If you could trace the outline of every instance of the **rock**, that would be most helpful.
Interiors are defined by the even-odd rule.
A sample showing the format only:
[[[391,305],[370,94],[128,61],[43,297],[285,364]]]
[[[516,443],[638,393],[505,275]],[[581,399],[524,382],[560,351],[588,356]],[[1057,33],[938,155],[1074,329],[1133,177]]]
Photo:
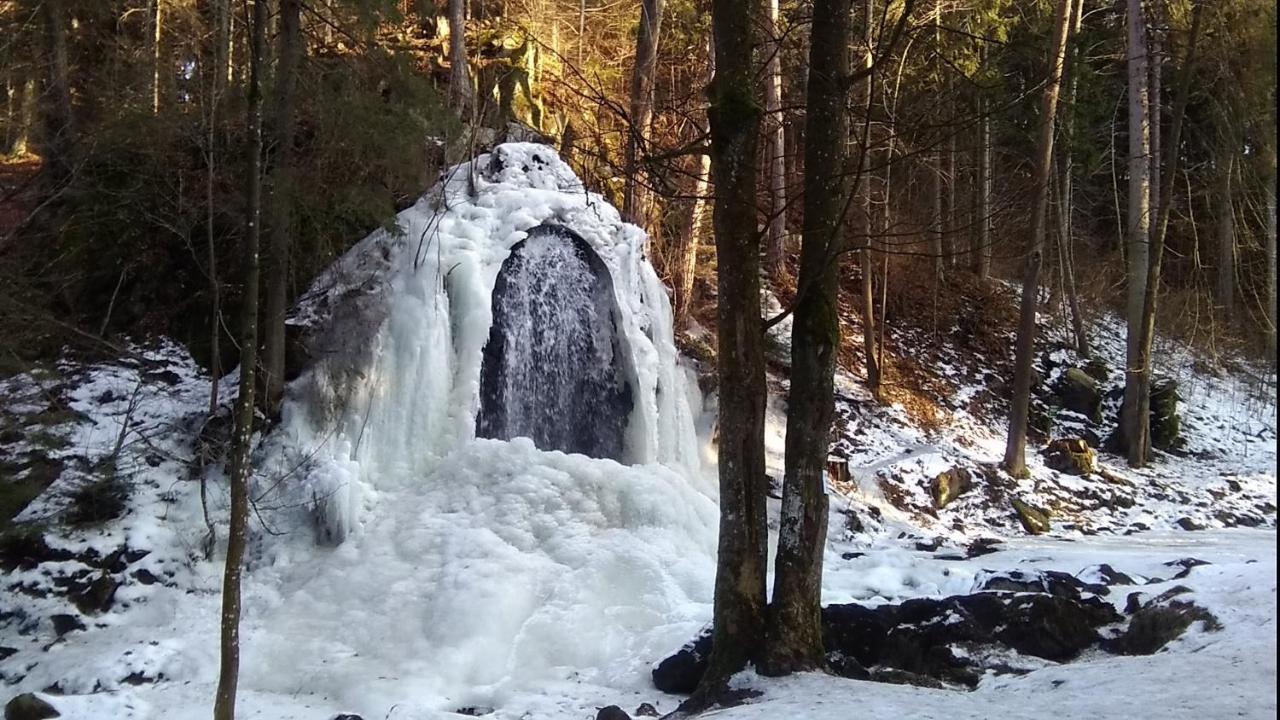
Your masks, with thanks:
[[[1067,573],[1056,571],[1026,571],[1014,570],[1005,572],[993,573],[985,571],[976,578],[975,585],[978,590],[986,592],[1012,592],[1045,594],[1079,601],[1084,593],[1099,595],[1106,595],[1110,591],[1105,585],[1087,583],[1078,578]]]
[[[862,680],[871,680],[871,673],[854,658],[839,652],[828,652],[826,658],[828,669],[835,675],[849,679]]]
[[[477,717],[489,715],[494,712],[494,708],[486,706],[468,706],[455,709],[455,714],[466,716]]]
[[[957,467],[946,470],[934,477],[930,484],[930,492],[935,508],[941,509],[952,501],[972,488],[972,475],[968,469]]]
[[[641,703],[637,708],[633,714],[638,717],[658,717],[659,713],[653,705],[649,703]]]
[[[61,713],[54,708],[51,704],[32,693],[24,693],[14,697],[5,705],[4,720],[44,720],[60,717]]]
[[[0,646],[0,662],[15,654],[19,651],[16,648],[4,646]]]
[[[1085,370],[1073,367],[1065,371],[1056,384],[1054,392],[1064,408],[1089,418],[1091,422],[1102,423],[1102,396],[1098,388],[1097,381]]]
[[[966,557],[971,559],[977,557],[997,552],[1001,549],[998,540],[993,538],[978,538],[969,545],[966,550]]]
[[[1177,381],[1170,378],[1163,378],[1153,381],[1150,391],[1150,442],[1156,448],[1167,451],[1180,448],[1183,442],[1180,436],[1180,420],[1177,410],[1177,405],[1180,399]]]
[[[1106,563],[1086,568],[1075,576],[1087,582],[1091,582],[1085,578],[1096,578],[1095,584],[1100,584],[1105,586],[1118,585],[1136,585],[1137,583],[1133,578],[1125,573],[1116,570]]]
[[[599,709],[594,720],[631,720],[629,715],[617,705],[611,705]]]
[[[1104,382],[1109,379],[1110,373],[1104,361],[1095,358],[1088,361],[1082,370],[1090,377],[1098,382]]]
[[[1051,529],[1049,517],[1047,512],[1037,509],[1015,497],[1010,501],[1020,523],[1029,534],[1041,534],[1047,532]]]
[[[82,613],[88,615],[102,613],[109,609],[112,605],[118,584],[111,576],[104,572],[100,575],[81,591],[70,595],[70,599]]]
[[[1204,530],[1205,526],[1202,524],[1189,517],[1184,516],[1178,519],[1175,524],[1185,531],[1197,531]]]
[[[706,669],[712,647],[711,627],[708,627],[673,655],[663,660],[653,669],[651,674],[654,685],[659,691],[675,694],[688,694],[694,691]]]
[[[342,713],[334,716],[331,720],[364,720],[361,716],[356,714],[350,713]]]
[[[80,619],[73,615],[69,614],[54,614],[50,619],[56,635],[61,637],[71,632],[86,629],[86,627]]]
[[[1086,649],[1100,641],[1096,627],[1122,620],[1110,604],[1095,597],[1076,601],[1055,596],[1030,594],[1015,596],[1005,612],[1002,627],[996,631],[996,639],[1020,653],[1059,662],[1073,659]]]
[[[1050,468],[1070,475],[1087,475],[1093,473],[1095,468],[1095,453],[1085,439],[1077,438],[1062,438],[1052,441],[1045,450],[1046,465]]]
[[[1216,631],[1222,626],[1216,617],[1207,610],[1188,601],[1157,598],[1134,613],[1123,635],[1105,642],[1104,648],[1113,653],[1131,655],[1149,655],[1158,651],[1170,642],[1179,637],[1194,623],[1199,621],[1205,631]]]
[[[919,674],[893,668],[878,668],[870,673],[870,679],[879,682],[900,685],[907,685],[937,689],[945,689],[944,684],[933,678]]]

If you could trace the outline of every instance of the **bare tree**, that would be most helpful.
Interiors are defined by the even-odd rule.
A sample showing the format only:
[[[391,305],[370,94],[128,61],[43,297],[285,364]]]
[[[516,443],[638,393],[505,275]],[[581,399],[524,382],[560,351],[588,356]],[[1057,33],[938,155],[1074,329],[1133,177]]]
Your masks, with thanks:
[[[769,0],[769,28],[772,35],[766,67],[765,97],[766,107],[766,148],[769,154],[767,169],[769,193],[771,202],[769,219],[766,261],[767,270],[775,278],[785,272],[785,253],[787,237],[786,210],[786,157],[785,126],[782,108],[782,71],[781,67],[782,39],[779,24],[779,0]]]
[[[873,214],[871,198],[871,178],[868,169],[868,163],[864,162],[861,170],[855,177],[855,193],[860,206],[855,218],[859,223],[858,230],[863,239],[859,254],[861,277],[860,301],[863,326],[863,342],[867,384],[874,396],[879,397],[881,381],[880,367],[875,350],[876,325],[874,295],[873,226]],[[863,69],[869,76],[859,86],[859,104],[865,113],[863,147],[864,157],[874,157],[871,118],[873,107],[873,95],[872,86],[874,78],[870,74],[874,61],[872,22],[874,15],[874,0],[864,0]]]
[[[1067,37],[1072,12],[1073,0],[1060,0],[1055,18],[1053,43],[1047,59],[1048,79],[1042,97],[1033,181],[1036,194],[1032,214],[1031,238],[1025,263],[1021,296],[1008,438],[1003,464],[1006,471],[1015,476],[1026,475],[1025,456],[1026,431],[1030,400],[1032,364],[1036,331],[1036,312],[1039,301],[1039,276],[1043,260],[1050,189],[1051,166],[1053,153],[1055,116],[1063,70]]]
[[[1218,141],[1215,160],[1217,172],[1216,177],[1217,184],[1214,195],[1218,245],[1217,258],[1217,299],[1225,318],[1230,319],[1234,313],[1235,281],[1235,234],[1233,188],[1233,177],[1237,148],[1231,122],[1224,110],[1218,114]]]
[[[675,297],[675,310],[677,325],[683,325],[687,320],[692,304],[698,252],[704,226],[706,197],[710,189],[711,158],[709,154],[701,153],[696,157],[697,164],[692,203],[688,220],[681,238],[676,266],[678,272]],[[708,61],[707,74],[708,86],[714,76],[715,65],[713,36],[708,35],[707,44]]]
[[[474,98],[469,69],[465,36],[466,28],[466,0],[449,0],[448,9],[450,75],[450,97],[454,108],[464,115],[473,109]]]
[[[258,339],[257,327],[259,270],[258,255],[262,198],[261,160],[262,148],[262,75],[268,18],[268,0],[253,0],[247,116],[249,143],[246,181],[247,193],[245,256],[245,272],[241,318],[239,395],[236,402],[228,474],[231,496],[230,521],[223,583],[219,679],[215,699],[214,720],[234,720],[239,668],[239,626],[241,610],[241,577],[247,540],[249,503],[250,447],[253,431],[255,382]]]
[[[1140,381],[1140,333],[1149,259],[1150,165],[1150,135],[1148,86],[1149,80],[1146,19],[1140,0],[1127,0],[1127,43],[1129,166],[1127,236],[1126,240],[1127,286],[1126,316],[1127,322],[1125,392],[1122,408],[1120,434],[1122,438],[1128,430],[1146,422],[1145,418],[1136,415]]]
[[[658,57],[658,51],[664,5],[664,0],[642,0],[635,58],[630,91],[630,114],[631,126],[625,150],[625,174],[623,204],[624,215],[649,231],[653,230],[649,221],[649,196],[639,179],[640,175],[639,158],[647,141],[653,115],[653,89]]]

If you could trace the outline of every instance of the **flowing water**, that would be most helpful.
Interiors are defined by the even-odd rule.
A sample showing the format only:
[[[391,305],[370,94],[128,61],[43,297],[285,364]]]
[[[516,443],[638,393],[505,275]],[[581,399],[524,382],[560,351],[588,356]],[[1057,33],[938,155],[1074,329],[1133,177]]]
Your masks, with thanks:
[[[504,439],[521,436],[531,438],[538,448],[622,460],[624,435],[631,408],[631,391],[618,365],[623,355],[617,346],[614,300],[608,272],[586,243],[565,229],[543,226],[532,231],[527,239],[516,245],[499,273],[493,295],[493,321],[481,368],[481,405],[477,420],[477,436]]]

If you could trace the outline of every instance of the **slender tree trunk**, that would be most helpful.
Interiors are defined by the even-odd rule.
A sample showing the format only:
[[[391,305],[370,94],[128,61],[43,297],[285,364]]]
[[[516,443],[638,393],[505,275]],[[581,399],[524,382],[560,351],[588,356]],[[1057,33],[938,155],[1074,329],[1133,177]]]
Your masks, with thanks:
[[[1186,57],[1182,65],[1182,74],[1177,91],[1166,163],[1168,168],[1167,181],[1157,206],[1160,210],[1152,231],[1152,249],[1147,283],[1145,289],[1139,353],[1139,380],[1132,423],[1124,432],[1128,440],[1127,457],[1129,464],[1134,467],[1145,466],[1150,444],[1149,422],[1150,406],[1150,391],[1153,367],[1152,351],[1155,333],[1155,324],[1163,255],[1173,188],[1178,172],[1181,155],[1178,151],[1185,112],[1190,92],[1192,73],[1201,24],[1203,3],[1193,2],[1193,15]]]
[[[43,0],[40,4],[43,33],[47,87],[43,95],[43,127],[42,152],[46,176],[46,194],[52,194],[66,185],[74,172],[72,155],[75,141],[75,128],[70,89],[70,74],[66,35],[66,11],[62,0]]]
[[[943,225],[943,196],[944,192],[943,173],[943,153],[940,147],[936,147],[930,154],[930,198],[931,202],[929,235],[930,239],[930,252],[933,257],[934,277],[935,283],[940,282],[944,276],[945,252]],[[933,39],[935,52],[941,55],[941,28],[942,0],[935,0],[933,19]],[[944,88],[940,76],[933,86],[940,94]],[[936,65],[940,69],[942,65],[940,60]]]
[[[704,707],[716,700],[727,687],[729,676],[760,657],[765,618],[765,584],[767,541],[764,436],[765,389],[763,343],[763,324],[760,314],[760,238],[757,228],[757,158],[762,109],[757,101],[755,51],[762,14],[760,0],[713,0],[711,9],[717,70],[709,90],[712,175],[715,188],[713,222],[718,264],[717,363],[720,388],[725,390],[719,398],[719,479],[721,508],[714,604],[713,652],[698,691],[684,704],[686,709]]]
[[[1011,403],[1009,435],[1003,465],[1007,472],[1016,477],[1026,475],[1025,456],[1026,431],[1029,409],[1037,307],[1039,302],[1039,275],[1043,259],[1050,192],[1050,178],[1054,139],[1054,124],[1065,57],[1065,49],[1074,0],[1060,0],[1055,19],[1053,44],[1047,59],[1049,80],[1043,92],[1035,160],[1034,188],[1036,194],[1033,209],[1030,245],[1024,270],[1014,371],[1013,395]]]
[[[1159,216],[1160,208],[1158,203],[1161,195],[1162,169],[1160,159],[1163,155],[1161,146],[1163,107],[1162,81],[1163,71],[1163,51],[1162,42],[1165,13],[1162,0],[1148,0],[1151,18],[1149,28],[1148,44],[1150,144],[1149,148],[1150,186],[1150,205],[1148,213],[1153,222]]]
[[[1267,187],[1266,192],[1266,232],[1264,238],[1264,251],[1266,259],[1266,338],[1267,354],[1274,368],[1277,360],[1277,266],[1276,258],[1277,242],[1276,151],[1271,147],[1266,156]]]
[[[160,110],[163,78],[165,67],[163,47],[164,0],[152,0],[151,7],[152,32],[151,43],[151,81],[152,109],[153,115],[158,115]]]
[[[769,16],[769,26],[772,40],[768,49],[769,59],[766,68],[765,97],[766,107],[766,148],[769,154],[768,183],[771,202],[767,244],[766,267],[771,276],[776,278],[785,273],[785,254],[787,235],[786,212],[787,202],[785,125],[782,114],[782,76],[781,65],[782,43],[779,22],[779,0],[768,0]]]
[[[786,441],[786,462],[774,582],[767,637],[766,672],[783,674],[825,666],[821,620],[821,578],[827,526],[828,500],[824,484],[833,409],[833,379],[840,334],[838,306],[838,255],[843,241],[842,218],[846,184],[843,178],[849,137],[846,82],[849,66],[851,0],[814,0],[807,95],[804,202],[805,225],[803,231],[798,286],[809,290],[799,292],[794,305]]]
[[[1217,261],[1217,289],[1218,303],[1223,312],[1223,317],[1229,321],[1234,317],[1235,277],[1235,238],[1232,178],[1237,150],[1229,125],[1230,121],[1224,117],[1220,121],[1219,139],[1216,162],[1217,168],[1215,197],[1218,245]]]
[[[1083,14],[1084,0],[1078,0],[1074,3],[1070,35],[1071,52],[1064,71],[1067,89],[1067,100],[1063,120],[1063,144],[1060,189],[1060,233],[1062,248],[1062,270],[1065,282],[1065,288],[1071,315],[1071,324],[1077,351],[1081,356],[1088,357],[1091,353],[1078,292],[1074,264],[1074,230],[1073,213],[1074,205],[1073,160],[1077,78],[1081,52],[1079,36]]]
[[[863,323],[863,344],[868,388],[876,398],[880,396],[880,371],[875,350],[876,326],[874,296],[874,259],[872,254],[874,227],[872,202],[871,163],[863,163],[861,171],[855,179],[857,184],[855,190],[861,207],[855,216],[859,223],[859,231],[863,238],[860,252],[861,280],[861,307]],[[867,157],[875,157],[874,138],[871,134],[872,125],[870,120],[873,107],[873,77],[869,76],[859,87],[860,98],[859,102],[866,115],[865,127],[867,135],[862,146]],[[872,26],[874,15],[874,0],[864,0],[863,70],[870,70],[873,63],[873,45]]]
[[[692,309],[698,250],[703,232],[706,201],[710,186],[711,157],[707,154],[699,154],[697,161],[698,165],[693,192],[694,198],[680,248],[680,257],[676,265],[679,271],[676,295],[676,326],[684,326]],[[714,54],[714,38],[708,35],[708,71],[707,84],[709,85],[714,76],[715,61]]]
[[[465,33],[466,29],[466,0],[449,0],[448,9],[450,71],[450,96],[453,107],[465,118],[473,108],[474,96],[468,62]]]
[[[630,105],[631,125],[625,152],[625,168],[623,210],[625,217],[640,225],[647,231],[651,231],[649,199],[645,186],[639,179],[642,172],[638,162],[647,141],[653,114],[653,90],[664,5],[664,0],[642,0],[634,66],[630,91]]]
[[[992,252],[992,212],[993,178],[991,136],[990,104],[985,96],[979,96],[979,129],[980,139],[978,177],[979,208],[978,229],[978,249],[975,253],[976,273],[981,281],[989,278]],[[981,62],[985,65],[985,45],[981,52]]]
[[[234,720],[239,668],[239,625],[241,610],[241,576],[246,546],[249,507],[250,445],[253,432],[255,377],[258,341],[257,324],[259,272],[258,263],[262,187],[261,172],[262,138],[262,102],[261,81],[269,0],[254,0],[250,56],[250,74],[248,86],[248,115],[247,212],[245,248],[245,273],[241,322],[239,395],[236,402],[228,475],[231,493],[230,524],[224,575],[221,620],[220,669],[215,701],[214,720]]]
[[[295,126],[294,115],[297,75],[303,52],[303,40],[301,34],[301,0],[280,0],[279,27],[272,119],[274,155],[269,171],[270,245],[267,269],[263,372],[264,406],[269,414],[278,414],[283,396],[286,356],[286,320],[289,296],[288,292],[291,242],[290,229],[291,204],[289,200],[288,187],[292,163]]]
[[[1122,408],[1121,436],[1125,447],[1129,442],[1125,433],[1147,419],[1135,414],[1140,381],[1140,331],[1149,259],[1150,181],[1150,136],[1148,84],[1149,80],[1146,21],[1140,0],[1127,0],[1128,49],[1127,56],[1129,119],[1129,155],[1128,216],[1126,261],[1127,265],[1127,326],[1125,392]]]

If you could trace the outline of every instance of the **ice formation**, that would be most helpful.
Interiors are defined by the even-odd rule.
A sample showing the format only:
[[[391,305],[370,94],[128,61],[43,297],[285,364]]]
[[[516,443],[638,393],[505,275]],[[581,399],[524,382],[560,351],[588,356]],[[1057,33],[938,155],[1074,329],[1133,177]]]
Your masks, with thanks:
[[[480,434],[504,439],[528,433],[541,449],[575,451],[634,464],[658,463],[691,470],[701,463],[694,430],[697,386],[677,361],[669,299],[650,263],[643,257],[644,236],[599,195],[588,191],[551,147],[512,142],[449,170],[440,183],[397,217],[395,229],[377,231],[359,243],[314,283],[289,321],[303,335],[309,367],[289,388],[280,427],[266,445],[267,473],[290,478],[277,491],[293,495],[279,505],[312,508],[321,538],[336,543],[358,528],[381,477],[405,474],[425,476],[446,454]],[[499,327],[495,327],[494,292],[504,265],[513,266],[500,287]],[[487,403],[482,413],[482,367],[489,356]],[[494,338],[506,341],[506,353],[497,353]],[[520,302],[556,305],[532,310]],[[540,425],[549,419],[559,424],[550,430]]]

